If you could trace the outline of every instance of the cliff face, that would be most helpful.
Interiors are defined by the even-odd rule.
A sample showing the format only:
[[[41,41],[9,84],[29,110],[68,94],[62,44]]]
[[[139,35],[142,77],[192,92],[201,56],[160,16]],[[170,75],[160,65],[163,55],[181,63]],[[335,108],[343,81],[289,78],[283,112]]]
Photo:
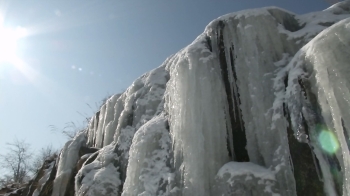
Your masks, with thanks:
[[[122,94],[112,96],[101,108],[91,120],[88,128],[66,144],[57,159],[49,162],[31,183],[31,192],[24,191],[26,195],[87,196],[121,195],[126,196],[145,195],[199,195],[274,195],[292,196],[299,195],[350,195],[350,158],[349,154],[350,106],[350,1],[343,1],[323,11],[299,16],[284,10],[273,7],[250,10],[229,14],[212,21],[194,42],[166,60],[161,66],[141,76]]]

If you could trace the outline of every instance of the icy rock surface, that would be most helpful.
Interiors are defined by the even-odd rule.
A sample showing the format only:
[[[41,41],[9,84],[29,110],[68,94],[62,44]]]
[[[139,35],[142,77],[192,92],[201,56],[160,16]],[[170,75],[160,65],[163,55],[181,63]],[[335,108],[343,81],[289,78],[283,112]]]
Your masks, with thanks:
[[[168,126],[167,117],[163,116],[158,116],[149,121],[140,128],[135,135],[129,152],[130,156],[127,172],[127,177],[124,186],[122,195],[128,196],[129,195],[141,195],[145,196],[150,195],[168,195],[172,191],[170,186],[174,176],[172,173],[170,165],[171,141]]]
[[[27,195],[38,196],[51,195],[52,191],[52,183],[55,177],[56,173],[56,165],[55,167],[57,155],[56,157],[56,155],[46,159],[41,167],[37,170],[35,175],[33,179],[29,181],[27,186],[22,188],[21,190],[17,191],[21,195]],[[2,192],[3,193],[1,189],[0,192]]]
[[[249,10],[227,14],[211,22],[191,44],[170,57],[159,67],[141,76],[125,92],[111,96],[92,118],[86,130],[64,146],[57,163],[58,169],[53,188],[53,196],[71,195],[72,175],[75,175],[75,195],[103,195],[144,196],[148,195],[179,196],[241,195],[254,196],[262,195],[283,196],[309,195],[318,196],[350,195],[349,121],[350,52],[350,1],[343,1],[323,11],[299,15],[274,7]],[[85,145],[98,151],[92,154],[80,154],[80,147]],[[75,164],[86,159],[81,168]]]
[[[52,163],[47,164],[47,168],[43,170],[43,176],[41,177],[37,183],[37,188],[34,190],[33,195],[34,196],[39,196],[40,192],[44,191],[43,190],[43,188],[45,184],[49,179],[52,171],[55,165],[55,161],[50,162]]]
[[[57,171],[53,186],[53,191],[52,196],[64,196],[66,192],[67,185],[69,182],[72,176],[71,175],[79,158],[79,153],[80,147],[86,143],[86,136],[85,132],[81,132],[72,140],[67,142],[64,146],[60,154],[58,162]]]
[[[115,95],[108,99],[105,104],[101,107],[100,111],[94,116],[90,122],[88,133],[88,141],[90,146],[98,147],[100,148],[109,144],[113,141],[117,142],[119,139],[123,140],[123,132],[129,132],[129,130],[140,128],[143,124],[151,119],[155,114],[159,114],[163,109],[162,99],[165,89],[165,85],[169,78],[169,74],[165,69],[165,62],[164,65],[150,72],[145,74],[136,80],[124,93]],[[128,148],[131,146],[127,144]],[[127,129],[127,131],[123,130]]]
[[[114,153],[114,145],[108,145],[103,148],[97,153],[90,155],[90,159],[87,160],[81,169],[80,169],[75,178],[75,195],[80,196],[93,196],[114,195],[118,195],[120,188],[121,183],[119,175],[118,166],[118,157],[116,153]],[[98,156],[93,160],[96,155]]]
[[[309,130],[307,142],[313,147],[317,158],[320,162],[322,172],[326,190],[329,195],[350,195],[350,184],[349,179],[350,169],[349,142],[349,114],[350,108],[349,96],[350,82],[349,78],[350,68],[350,19],[345,19],[326,29],[301,49],[289,64],[287,68],[289,71],[289,78],[287,92],[288,107],[291,112],[292,124],[298,135],[306,134],[305,129]],[[303,125],[303,120],[307,125]]]
[[[215,188],[217,189],[217,195],[243,196],[252,196],[256,195],[267,196],[280,196],[279,191],[276,187],[276,180],[275,176],[273,172],[265,168],[255,164],[248,162],[229,162],[222,167],[219,171],[216,177],[217,184]]]

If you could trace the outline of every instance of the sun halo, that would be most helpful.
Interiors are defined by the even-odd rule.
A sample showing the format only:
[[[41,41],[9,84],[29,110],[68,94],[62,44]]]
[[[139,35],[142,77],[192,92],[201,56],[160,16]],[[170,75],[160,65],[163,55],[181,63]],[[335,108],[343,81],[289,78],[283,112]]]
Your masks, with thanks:
[[[17,50],[18,40],[26,36],[26,29],[21,27],[18,27],[14,29],[8,28],[6,28],[1,25],[0,28],[0,64],[5,62],[8,63],[14,64],[19,61],[20,61],[19,57],[17,55]]]

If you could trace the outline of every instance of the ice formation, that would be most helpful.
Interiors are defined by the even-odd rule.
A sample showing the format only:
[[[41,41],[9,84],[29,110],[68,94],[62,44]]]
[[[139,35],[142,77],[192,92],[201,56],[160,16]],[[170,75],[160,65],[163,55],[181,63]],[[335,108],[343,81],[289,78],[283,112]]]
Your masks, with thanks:
[[[314,195],[350,195],[350,158],[349,154],[350,106],[350,1],[342,1],[323,11],[299,15],[274,7],[256,9],[227,14],[211,22],[200,36],[188,46],[170,57],[159,67],[141,76],[124,93],[111,96],[91,120],[86,130],[65,145],[55,166],[57,170],[51,195],[96,195],[151,196],[155,195],[172,196],[246,195],[251,196],[262,195],[277,196]]]
[[[216,195],[222,195],[239,196],[243,195],[276,196],[280,196],[278,192],[276,180],[274,173],[270,170],[258,165],[254,164],[250,162],[229,162],[224,165],[218,172],[216,178],[216,184],[214,188]]]
[[[52,196],[64,196],[66,192],[66,189],[68,184],[71,179],[71,174],[72,174],[77,162],[79,158],[79,151],[81,147],[86,141],[86,136],[84,132],[81,132],[72,140],[66,143],[62,150],[58,159],[56,176],[53,185],[53,189]]]
[[[80,196],[90,196],[113,195],[118,195],[121,182],[120,179],[118,163],[118,158],[116,153],[114,153],[114,145],[108,145],[99,150],[99,154],[88,154],[87,157],[88,157],[86,161],[75,177],[75,195]],[[92,161],[93,156],[98,156]]]
[[[124,186],[123,195],[168,195],[172,191],[171,184],[173,180],[173,176],[170,163],[171,145],[170,135],[168,129],[168,123],[166,118],[162,115],[154,118],[145,124],[138,130],[133,139],[132,145],[130,149],[130,156],[127,171],[127,177]]]

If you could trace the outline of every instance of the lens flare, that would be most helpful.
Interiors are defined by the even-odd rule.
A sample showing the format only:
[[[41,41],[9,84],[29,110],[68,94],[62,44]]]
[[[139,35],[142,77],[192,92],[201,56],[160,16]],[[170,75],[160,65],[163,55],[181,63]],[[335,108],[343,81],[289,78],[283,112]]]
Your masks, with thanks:
[[[331,154],[336,153],[339,148],[339,143],[336,137],[333,132],[326,130],[322,130],[318,138],[319,142],[320,143],[323,150]]]
[[[18,27],[15,29],[5,28],[1,26],[0,27],[0,63],[3,62],[8,62],[13,63],[18,60],[17,53],[17,44],[18,40],[26,36],[27,34],[26,28]]]

